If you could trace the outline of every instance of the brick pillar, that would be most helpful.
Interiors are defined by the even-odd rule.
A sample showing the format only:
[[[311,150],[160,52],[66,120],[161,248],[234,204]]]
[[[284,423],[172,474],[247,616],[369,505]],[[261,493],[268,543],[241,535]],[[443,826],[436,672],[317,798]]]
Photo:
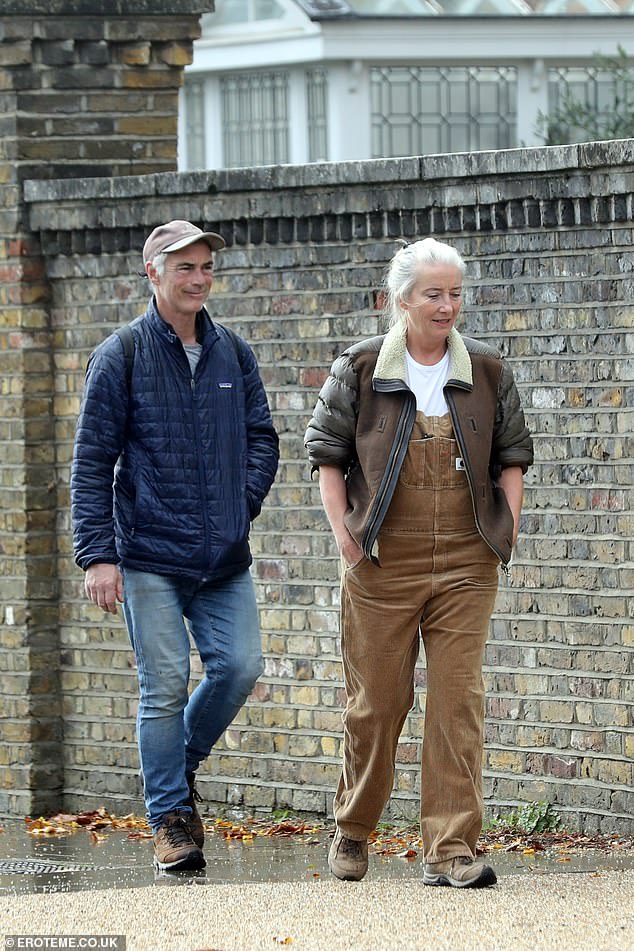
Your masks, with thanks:
[[[21,186],[26,179],[104,177],[172,171],[176,168],[178,93],[183,81],[183,67],[191,62],[193,41],[199,34],[199,14],[213,10],[212,0],[90,0],[3,0],[0,27],[0,443],[0,718],[0,814],[37,814],[61,808],[64,782],[59,665],[59,621],[56,559],[58,503],[67,504],[68,487],[56,479],[55,437],[56,375],[64,370],[64,353],[55,354],[55,316],[49,311],[49,288],[37,238],[29,234]]]

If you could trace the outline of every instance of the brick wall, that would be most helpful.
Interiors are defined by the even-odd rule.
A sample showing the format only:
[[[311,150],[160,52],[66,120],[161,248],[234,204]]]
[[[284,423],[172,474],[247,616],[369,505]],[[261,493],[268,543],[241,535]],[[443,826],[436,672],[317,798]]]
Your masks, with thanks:
[[[60,370],[78,371],[78,354],[56,356],[49,286],[37,234],[30,233],[23,198],[24,180],[154,173],[175,168],[178,96],[185,64],[191,61],[193,39],[199,35],[199,13],[213,9],[212,0],[108,0],[106,17],[100,0],[2,0],[0,31],[0,439],[3,447],[0,459],[0,676],[0,809],[21,814],[59,806],[63,790],[62,741],[63,728],[59,677],[58,588],[55,562],[58,512],[65,504],[65,487],[55,480],[57,416],[72,396],[58,391]]]
[[[28,231],[40,245],[49,284],[50,360],[43,373],[52,384],[50,420],[54,433],[54,460],[42,459],[55,500],[57,555],[53,565],[59,600],[60,701],[63,726],[63,795],[66,808],[104,804],[114,809],[139,808],[135,735],[136,679],[123,627],[86,602],[71,550],[68,507],[69,460],[86,356],[111,328],[134,317],[145,305],[147,286],[137,275],[144,235],[156,224],[178,215],[223,233],[228,246],[218,257],[211,312],[248,338],[258,357],[281,440],[282,466],[252,537],[266,664],[265,674],[201,775],[203,793],[213,801],[327,812],[339,772],[343,691],[338,653],[338,561],[304,455],[302,436],[321,382],[334,356],[352,341],[380,331],[376,295],[396,238],[433,234],[456,245],[467,259],[470,280],[462,329],[499,347],[512,363],[535,440],[536,461],[527,478],[522,532],[510,580],[502,582],[486,657],[488,697],[485,790],[491,810],[543,797],[556,805],[569,825],[590,829],[629,829],[634,815],[634,628],[632,624],[631,419],[634,141],[568,147],[384,161],[27,184]],[[421,658],[416,699],[400,743],[392,815],[415,816],[424,705],[424,664]],[[11,657],[10,585],[5,585],[2,661]]]

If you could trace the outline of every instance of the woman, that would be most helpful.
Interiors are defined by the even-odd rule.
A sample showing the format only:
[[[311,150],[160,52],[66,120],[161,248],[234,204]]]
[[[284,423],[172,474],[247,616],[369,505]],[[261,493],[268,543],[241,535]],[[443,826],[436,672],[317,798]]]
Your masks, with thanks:
[[[481,766],[484,728],[483,654],[498,584],[498,566],[507,567],[517,537],[525,471],[532,462],[532,445],[511,371],[494,348],[460,335],[454,326],[461,308],[464,262],[454,248],[428,237],[400,249],[392,259],[385,283],[390,332],[350,346],[334,363],[322,390],[305,438],[310,461],[318,470],[323,504],[342,557],[341,625],[342,653],[347,700],[344,716],[344,766],[334,805],[337,829],[329,852],[329,869],[342,880],[361,880],[368,868],[368,835],[373,831],[392,790],[397,741],[413,699],[414,671],[421,635],[426,653],[427,684],[422,766],[421,827],[425,859],[424,884],[482,888],[496,883],[495,871],[474,858],[483,815]]]

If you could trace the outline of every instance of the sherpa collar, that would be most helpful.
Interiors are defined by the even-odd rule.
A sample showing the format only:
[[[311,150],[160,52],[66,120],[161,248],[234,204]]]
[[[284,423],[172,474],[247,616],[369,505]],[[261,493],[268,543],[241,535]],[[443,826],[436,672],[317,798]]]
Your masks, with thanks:
[[[406,325],[399,322],[388,331],[381,346],[373,374],[373,382],[379,380],[401,380],[405,385],[407,380],[406,363]],[[471,359],[460,333],[453,327],[447,339],[449,358],[449,365],[448,382],[456,382],[472,386],[473,380]]]

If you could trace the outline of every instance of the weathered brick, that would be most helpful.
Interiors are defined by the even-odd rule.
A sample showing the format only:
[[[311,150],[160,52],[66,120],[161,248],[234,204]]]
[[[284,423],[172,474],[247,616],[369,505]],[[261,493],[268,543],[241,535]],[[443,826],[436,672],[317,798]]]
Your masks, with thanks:
[[[26,39],[12,42],[4,41],[0,43],[0,67],[7,70],[11,67],[30,64],[32,59],[32,50],[30,40]]]
[[[147,65],[150,61],[151,53],[151,45],[148,41],[142,42],[120,44],[114,48],[114,54],[118,62],[126,65],[133,66]]]
[[[193,43],[183,43],[171,42],[166,44],[153,43],[153,51],[157,60],[170,66],[174,66],[183,67],[192,63],[193,56]]]

